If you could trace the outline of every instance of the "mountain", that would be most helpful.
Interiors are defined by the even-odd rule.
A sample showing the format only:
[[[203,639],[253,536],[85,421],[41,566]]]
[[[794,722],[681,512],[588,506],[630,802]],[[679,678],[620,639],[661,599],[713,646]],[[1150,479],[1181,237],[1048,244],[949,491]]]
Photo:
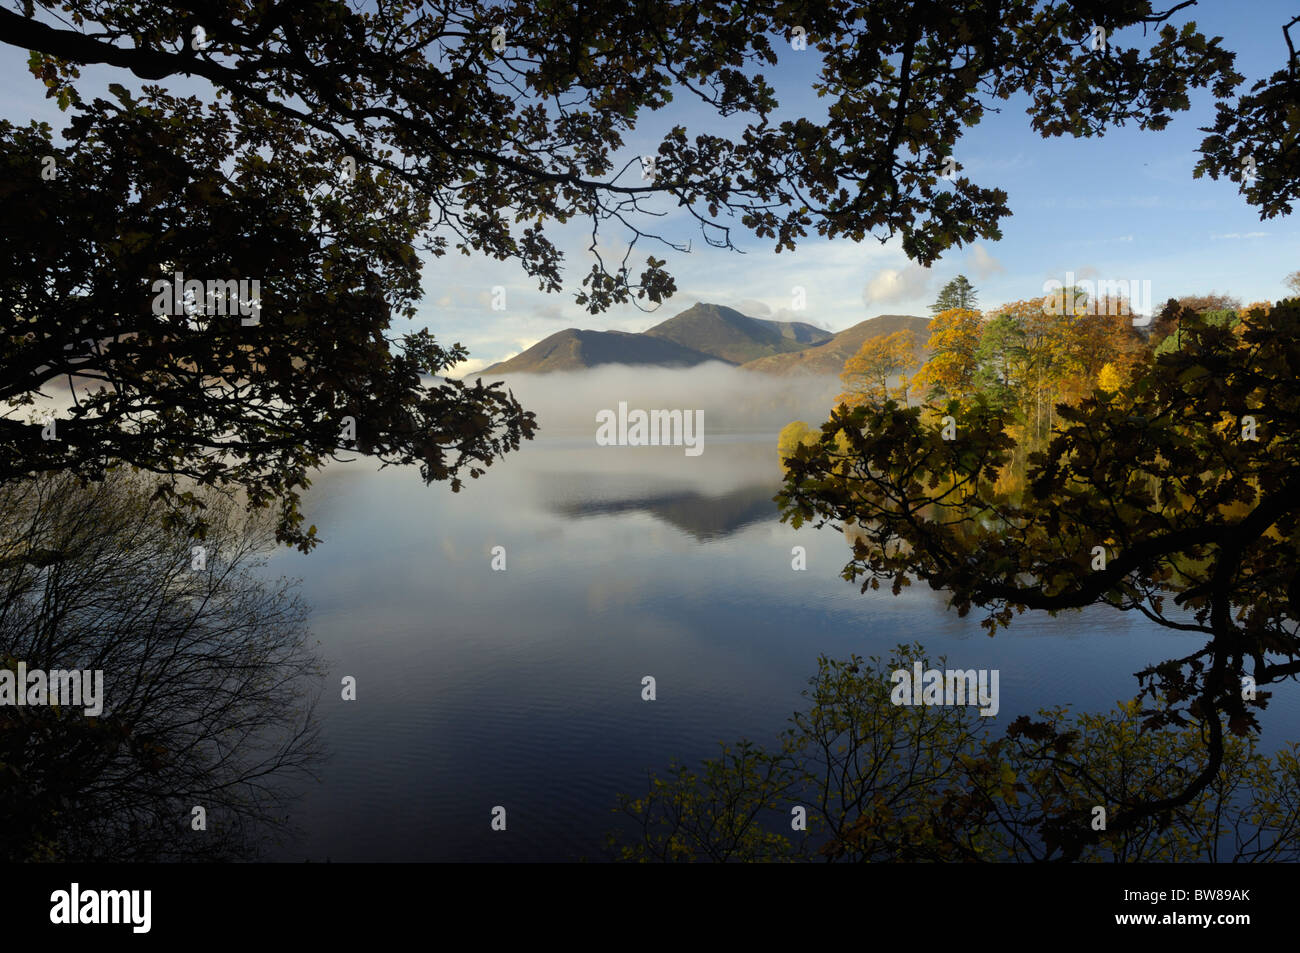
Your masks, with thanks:
[[[664,366],[689,366],[712,360],[738,365],[764,357],[786,354],[830,340],[831,333],[802,322],[782,322],[750,317],[724,306],[698,302],[691,307],[642,333],[567,329],[547,337],[519,355],[487,367],[481,373],[539,373],[586,368],[610,363]]]
[[[643,333],[648,336],[671,341],[690,349],[712,355],[730,363],[741,364],[765,357],[798,351],[831,339],[832,333],[801,322],[782,322],[750,317],[729,307],[698,302],[693,306]]]
[[[906,315],[881,315],[863,321],[821,342],[797,351],[764,357],[744,363],[743,368],[760,372],[780,375],[803,374],[839,374],[848,358],[855,354],[867,339],[904,330],[913,330],[918,342],[917,357],[919,362],[924,359],[924,343],[928,338],[929,318]]]
[[[557,332],[508,360],[491,365],[478,373],[542,373],[590,368],[605,364],[668,366],[691,366],[713,360],[772,374],[839,374],[845,362],[867,338],[906,329],[913,329],[922,345],[928,336],[928,318],[904,315],[883,315],[864,321],[836,335],[802,322],[785,322],[754,318],[724,306],[698,302],[691,307],[642,333],[569,329]]]
[[[669,340],[637,333],[583,330],[570,328],[551,335],[516,356],[485,368],[481,373],[542,373],[590,368],[604,364],[651,365],[658,366],[689,366],[720,359],[714,355],[698,351]]]

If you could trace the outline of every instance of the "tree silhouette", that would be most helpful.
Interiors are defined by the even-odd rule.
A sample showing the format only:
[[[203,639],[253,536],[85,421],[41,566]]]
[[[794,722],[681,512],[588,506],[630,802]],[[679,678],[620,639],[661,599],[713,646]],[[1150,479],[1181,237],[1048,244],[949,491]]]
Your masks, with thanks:
[[[291,835],[289,783],[310,775],[321,755],[313,711],[322,670],[310,647],[305,607],[287,584],[263,581],[254,574],[260,554],[275,547],[267,521],[240,519],[228,499],[205,493],[211,527],[201,559],[196,559],[192,538],[163,526],[164,511],[143,480],[115,469],[104,482],[85,487],[67,475],[0,486],[0,664],[7,668],[103,670],[102,715],[50,706],[0,707],[0,807],[6,820],[0,832],[0,856],[7,860],[134,861],[251,859],[269,842]],[[193,807],[206,810],[207,830],[193,830]]]
[[[277,537],[306,550],[315,544],[315,528],[302,528],[298,494],[324,460],[353,448],[389,463],[418,463],[426,481],[451,480],[453,489],[535,431],[534,418],[498,387],[436,378],[466,352],[437,345],[427,331],[391,335],[393,318],[413,315],[419,286],[416,234],[428,215],[424,202],[385,175],[360,174],[346,189],[336,184],[339,149],[322,137],[291,137],[275,126],[234,129],[225,110],[153,91],[144,102],[94,100],[75,118],[68,148],[54,148],[45,129],[0,123],[0,311],[7,317],[0,341],[0,483],[34,473],[68,471],[99,479],[116,460],[159,474],[165,501],[204,531],[192,484],[242,491],[250,508],[278,506]],[[254,324],[225,301],[161,302],[155,283],[171,288],[178,273],[188,280],[260,281],[260,311]],[[41,181],[42,156],[52,158],[57,176]]]
[[[362,11],[341,0],[278,4],[215,0],[182,3],[71,0],[0,7],[0,41],[27,50],[30,71],[72,117],[69,146],[55,148],[46,129],[3,127],[0,194],[0,400],[20,410],[57,381],[90,387],[52,430],[13,417],[0,418],[0,479],[70,468],[96,479],[117,459],[164,477],[163,498],[194,513],[187,481],[245,491],[250,507],[278,505],[280,540],[310,549],[297,504],[310,473],[343,445],[390,463],[418,463],[429,482],[471,476],[534,432],[536,422],[499,388],[438,379],[466,355],[423,332],[390,338],[391,318],[411,315],[420,293],[418,253],[477,252],[516,263],[545,291],[562,290],[562,256],[548,230],[567,221],[591,222],[593,262],[576,299],[594,312],[624,301],[662,302],[676,289],[663,260],[648,255],[639,271],[629,263],[639,242],[685,250],[689,242],[650,227],[667,208],[685,209],[709,245],[732,247],[734,226],[786,250],[810,233],[858,240],[898,236],[911,259],[930,264],[947,248],[1000,235],[1006,192],[977,184],[948,162],[964,129],[1017,92],[1029,95],[1029,125],[1044,136],[1092,136],[1125,121],[1160,130],[1199,87],[1226,99],[1240,81],[1230,52],[1179,19],[1183,8],[1007,2],[828,4],[690,4],[432,3],[386,0]],[[201,281],[261,281],[261,321],[255,328],[230,319],[195,321],[151,309],[153,282],[178,273]],[[804,43],[822,60],[815,90],[830,98],[827,120],[774,118],[781,103],[762,71]],[[670,126],[647,158],[625,146],[643,116],[664,109],[676,94],[697,101],[729,131]],[[205,82],[214,102],[170,95],[161,85],[92,91],[81,70],[92,65],[152,83]],[[619,263],[604,260],[600,233],[621,227],[627,251]],[[1159,31],[1143,54],[1121,45],[1125,31]],[[1093,48],[1094,26],[1107,31],[1106,49]]]
[[[858,536],[844,578],[861,579],[863,592],[888,582],[896,593],[916,579],[947,593],[961,615],[979,607],[990,635],[1028,609],[1054,613],[1097,604],[1140,614],[1171,629],[1205,637],[1203,648],[1139,672],[1144,697],[1153,702],[1141,715],[1148,726],[1198,724],[1205,735],[1209,760],[1182,791],[1121,811],[1111,828],[1186,804],[1213,780],[1225,755],[1222,716],[1233,734],[1257,729],[1255,711],[1268,703],[1263,686],[1300,674],[1300,573],[1300,482],[1295,436],[1300,420],[1299,300],[1249,313],[1236,331],[1184,312],[1180,348],[1154,358],[1114,392],[1096,390],[1077,405],[1059,404],[1053,438],[1044,450],[1029,454],[1025,492],[1012,499],[993,487],[1015,448],[1006,411],[979,398],[941,408],[955,420],[955,439],[945,439],[937,407],[903,408],[893,403],[832,413],[816,446],[800,446],[787,460],[786,483],[778,497],[784,521],[856,526]]]

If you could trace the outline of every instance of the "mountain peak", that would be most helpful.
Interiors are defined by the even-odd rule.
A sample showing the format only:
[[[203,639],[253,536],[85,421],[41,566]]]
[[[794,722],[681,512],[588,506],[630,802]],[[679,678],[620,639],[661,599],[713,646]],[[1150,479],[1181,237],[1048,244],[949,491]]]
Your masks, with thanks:
[[[853,346],[853,352],[868,337],[900,329],[894,323],[920,322],[922,330],[929,319],[906,316],[883,315],[861,323],[838,335],[804,322],[754,318],[726,305],[697,301],[688,308],[641,333],[567,328],[546,338],[516,356],[485,368],[482,373],[541,373],[587,368],[607,364],[666,366],[690,366],[713,361],[765,370],[770,363],[773,373],[788,373],[791,369],[838,373],[846,357],[838,358],[840,348],[822,349],[844,336],[843,347]],[[801,360],[801,355],[817,350],[817,359],[811,363]],[[873,321],[881,321],[867,332],[862,329]]]
[[[801,322],[786,322],[750,317],[731,307],[714,303],[697,301],[689,308],[643,332],[650,336],[673,341],[684,346],[713,355],[732,363],[743,363],[763,357],[800,350],[831,337],[830,333]]]

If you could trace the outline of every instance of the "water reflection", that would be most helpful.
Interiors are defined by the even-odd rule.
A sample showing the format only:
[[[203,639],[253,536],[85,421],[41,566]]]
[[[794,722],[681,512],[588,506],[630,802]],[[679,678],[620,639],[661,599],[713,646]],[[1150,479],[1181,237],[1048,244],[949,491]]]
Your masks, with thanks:
[[[1181,637],[1130,615],[1100,611],[1020,620],[991,640],[973,618],[959,618],[927,587],[864,594],[838,575],[849,554],[843,534],[780,525],[771,496],[780,480],[775,434],[712,434],[702,457],[686,458],[679,448],[595,448],[592,436],[538,437],[510,462],[455,494],[422,485],[414,472],[352,464],[322,473],[303,505],[327,543],[310,555],[277,553],[271,570],[302,578],[314,628],[333,664],[327,685],[348,674],[358,677],[359,702],[322,705],[321,731],[335,757],[303,795],[303,843],[279,855],[290,860],[600,860],[616,793],[643,789],[647,772],[678,758],[690,762],[717,754],[717,742],[775,737],[797,706],[818,657],[885,652],[902,641],[920,640],[957,667],[1001,670],[1001,709],[993,730],[1044,705],[1070,704],[1081,710],[1106,710],[1135,692],[1133,672],[1182,648]],[[1289,696],[1267,711],[1283,741],[1300,720]],[[508,831],[491,831],[491,807],[508,809]],[[641,701],[641,677],[657,678],[657,701]],[[507,571],[491,570],[495,545],[506,550]],[[794,546],[806,548],[806,571],[794,569]]]
[[[702,542],[732,535],[747,526],[773,517],[776,507],[773,498],[779,485],[775,483],[760,483],[717,495],[688,491],[619,499],[606,499],[556,504],[554,508],[558,514],[576,518],[645,512]]]

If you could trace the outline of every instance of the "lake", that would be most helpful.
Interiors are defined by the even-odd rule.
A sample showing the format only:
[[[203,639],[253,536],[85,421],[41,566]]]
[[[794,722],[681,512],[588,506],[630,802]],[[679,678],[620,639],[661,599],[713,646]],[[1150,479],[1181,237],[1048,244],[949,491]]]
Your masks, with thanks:
[[[293,813],[304,835],[272,856],[285,860],[339,861],[600,860],[617,792],[642,793],[648,770],[661,771],[674,757],[691,763],[716,753],[720,741],[770,741],[797,707],[819,655],[883,654],[900,642],[921,641],[933,659],[946,654],[950,668],[1000,669],[1000,724],[1049,704],[1104,710],[1136,693],[1135,672],[1147,664],[1186,653],[1201,643],[1130,614],[1098,610],[1052,618],[1024,615],[991,640],[973,616],[961,620],[929,588],[862,594],[838,575],[849,554],[841,533],[781,525],[771,498],[780,484],[775,428],[709,433],[704,454],[687,458],[680,447],[596,447],[593,425],[548,430],[455,495],[444,486],[423,486],[415,469],[377,470],[368,462],[334,464],[320,474],[303,507],[325,541],[313,554],[277,552],[267,572],[299,578],[329,672],[319,718],[329,758]],[[1300,709],[1284,687],[1264,716],[1266,749],[1293,735]],[[490,829],[492,808],[507,808],[507,831]],[[339,698],[344,675],[356,677],[356,701]],[[807,571],[793,571],[791,550],[806,546]],[[641,700],[644,675],[656,678],[657,699]],[[504,547],[505,571],[493,571],[493,547]]]

